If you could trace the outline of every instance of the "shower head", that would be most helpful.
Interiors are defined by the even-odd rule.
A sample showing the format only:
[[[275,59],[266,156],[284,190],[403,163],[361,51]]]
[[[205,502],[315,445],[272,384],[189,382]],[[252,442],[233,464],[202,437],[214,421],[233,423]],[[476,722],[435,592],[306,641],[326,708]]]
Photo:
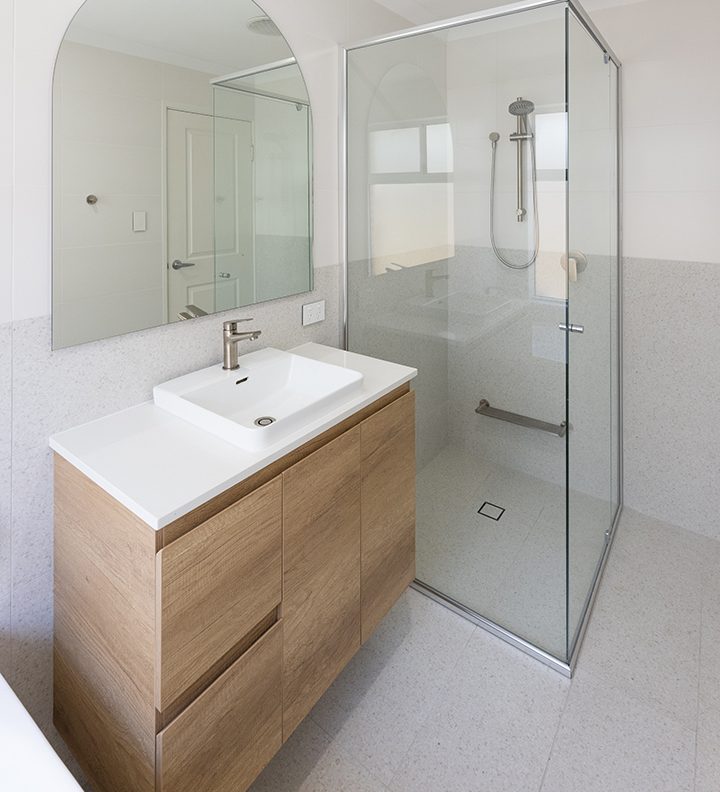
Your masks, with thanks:
[[[531,113],[534,112],[535,106],[533,102],[522,98],[523,97],[518,97],[518,99],[510,104],[508,108],[509,113],[515,116],[527,116]]]
[[[489,139],[493,147],[495,147],[500,138],[500,137],[499,133],[495,132],[491,132],[489,136]]]

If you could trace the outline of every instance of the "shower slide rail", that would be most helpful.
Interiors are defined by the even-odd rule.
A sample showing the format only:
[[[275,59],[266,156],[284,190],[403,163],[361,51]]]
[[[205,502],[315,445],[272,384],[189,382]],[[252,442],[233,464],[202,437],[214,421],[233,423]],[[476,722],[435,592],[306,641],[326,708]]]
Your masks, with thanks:
[[[491,406],[488,400],[482,399],[475,411],[478,414],[504,421],[528,428],[536,429],[556,435],[559,437],[564,437],[567,431],[567,423],[563,421],[559,424],[554,424],[519,414],[499,409]]]

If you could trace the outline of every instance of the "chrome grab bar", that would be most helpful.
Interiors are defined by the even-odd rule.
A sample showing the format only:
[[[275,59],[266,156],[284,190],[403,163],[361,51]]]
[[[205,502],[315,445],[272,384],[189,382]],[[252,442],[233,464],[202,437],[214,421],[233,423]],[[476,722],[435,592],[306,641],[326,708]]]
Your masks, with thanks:
[[[532,428],[554,434],[560,437],[564,437],[567,431],[567,425],[564,421],[559,424],[553,424],[519,414],[499,409],[492,407],[486,399],[482,399],[475,411],[478,414],[504,421],[528,428]]]

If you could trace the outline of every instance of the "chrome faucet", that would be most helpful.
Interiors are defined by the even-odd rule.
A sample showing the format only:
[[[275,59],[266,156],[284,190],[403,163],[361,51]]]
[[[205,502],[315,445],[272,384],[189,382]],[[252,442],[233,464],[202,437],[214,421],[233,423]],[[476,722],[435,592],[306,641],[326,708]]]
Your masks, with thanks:
[[[256,340],[261,334],[261,330],[256,330],[245,332],[238,332],[238,325],[242,322],[253,321],[252,317],[247,319],[225,321],[223,324],[223,370],[234,370],[239,368],[237,346],[238,342],[246,340]]]
[[[425,294],[428,299],[432,299],[434,296],[434,290],[433,285],[435,280],[449,280],[449,275],[437,275],[431,270],[425,270]]]

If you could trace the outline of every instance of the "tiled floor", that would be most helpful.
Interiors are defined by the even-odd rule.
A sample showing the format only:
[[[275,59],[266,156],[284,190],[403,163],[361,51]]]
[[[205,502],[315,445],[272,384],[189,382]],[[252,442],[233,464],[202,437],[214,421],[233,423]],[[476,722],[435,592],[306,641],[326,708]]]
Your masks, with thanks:
[[[566,648],[566,493],[564,488],[518,471],[489,464],[459,447],[448,444],[418,473],[417,578],[556,656],[564,656]],[[611,508],[606,502],[572,490],[570,506],[573,517],[570,538],[570,580],[571,623],[577,624],[604,548],[604,533],[611,521]],[[498,522],[477,513],[485,500],[506,509]]]
[[[629,511],[624,513],[574,678],[571,682],[412,590],[407,593],[253,786],[252,792],[575,792],[719,792],[720,777],[720,544]]]

